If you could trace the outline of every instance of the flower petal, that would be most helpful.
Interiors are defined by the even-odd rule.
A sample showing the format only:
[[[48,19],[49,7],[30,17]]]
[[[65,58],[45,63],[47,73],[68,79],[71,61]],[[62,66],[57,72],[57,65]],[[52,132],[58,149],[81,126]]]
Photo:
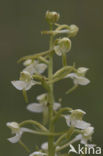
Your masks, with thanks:
[[[24,61],[23,64],[25,66],[27,66],[31,64],[32,63],[32,59],[28,59]]]
[[[31,87],[39,83],[33,80],[32,80],[28,82],[27,81],[25,88],[25,90],[27,90],[31,89]]]
[[[66,120],[67,125],[70,127],[71,122],[71,118],[70,115],[64,115],[64,117]]]
[[[53,110],[55,111],[59,109],[61,106],[61,104],[56,102],[55,102],[53,106]]]
[[[22,127],[21,129],[20,127],[21,134],[26,133],[33,133],[34,131],[28,128]]]
[[[74,79],[77,75],[76,73],[72,73],[68,74],[65,78],[70,78]]]
[[[88,71],[88,68],[84,67],[79,67],[77,71],[79,72],[77,73],[84,74]]]
[[[72,126],[73,126],[79,129],[85,129],[89,127],[90,127],[91,124],[81,120],[76,120],[73,122],[72,120],[72,124],[71,122]]]
[[[27,111],[28,110],[32,112],[40,113],[43,112],[43,108],[44,109],[42,104],[36,103],[31,103],[33,104],[29,104],[27,107]]]
[[[9,138],[8,141],[12,143],[16,143],[20,140],[21,136],[20,134],[16,134],[16,136]]]
[[[41,146],[41,149],[47,151],[48,149],[48,142],[44,142]]]
[[[26,71],[30,73],[30,74],[34,74],[36,72],[35,67],[35,63],[33,63],[31,64],[25,68],[24,69],[23,71]]]
[[[75,78],[74,81],[75,84],[84,85],[88,85],[90,82],[90,80],[86,78],[81,76],[77,76],[76,80]]]
[[[62,49],[61,50],[59,46],[55,46],[54,48],[55,52],[58,56],[61,56],[63,52]]]
[[[42,64],[37,64],[35,67],[36,73],[42,74],[40,73],[42,73],[46,70],[47,66],[46,64],[40,63]]]
[[[12,85],[17,89],[19,90],[23,90],[25,88],[26,84],[26,82],[18,80],[16,81],[11,81]]]

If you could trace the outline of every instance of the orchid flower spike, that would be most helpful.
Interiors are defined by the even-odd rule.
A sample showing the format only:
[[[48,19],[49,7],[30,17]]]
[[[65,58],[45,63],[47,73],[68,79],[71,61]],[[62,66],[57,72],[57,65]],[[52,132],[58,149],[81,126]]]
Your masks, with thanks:
[[[79,109],[75,109],[77,110],[72,110],[70,115],[64,115],[64,117],[66,120],[67,125],[70,127],[70,126],[80,129],[85,129],[89,127],[90,127],[90,123],[88,123],[82,120],[83,117],[86,113],[83,111]]]
[[[21,138],[24,132],[32,133],[33,131],[27,128],[21,127],[20,127],[18,123],[14,122],[9,122],[6,124],[8,128],[9,127],[11,130],[12,134],[15,134],[15,136],[8,139],[8,141],[12,143],[16,143],[19,142],[19,141]]]
[[[11,81],[12,84],[16,89],[21,90],[27,90],[31,89],[31,87],[39,83],[35,81],[32,79],[32,78],[31,74],[28,72],[26,71],[22,71],[24,72],[21,72],[20,76],[20,80],[15,81]]]
[[[24,63],[25,68],[24,69],[23,71],[27,71],[28,72],[32,75],[33,74],[40,74],[44,72],[46,70],[47,66],[46,64],[42,63],[40,63],[36,60],[33,61],[29,59],[28,61],[27,59]]]

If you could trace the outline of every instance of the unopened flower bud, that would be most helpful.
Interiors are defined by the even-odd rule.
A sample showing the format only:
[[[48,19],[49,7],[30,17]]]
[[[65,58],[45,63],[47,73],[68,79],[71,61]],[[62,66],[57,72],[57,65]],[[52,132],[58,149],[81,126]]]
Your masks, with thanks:
[[[66,53],[70,51],[71,47],[71,40],[68,38],[65,37],[63,38],[59,40],[58,39],[58,43],[54,48],[54,49],[57,55],[60,56],[64,53]]]
[[[70,25],[70,32],[69,37],[75,37],[77,34],[79,30],[79,28],[75,25]]]
[[[60,17],[59,13],[55,12],[53,12],[48,11],[46,12],[46,16],[45,16],[47,21],[49,24],[53,24],[57,22],[58,21]]]

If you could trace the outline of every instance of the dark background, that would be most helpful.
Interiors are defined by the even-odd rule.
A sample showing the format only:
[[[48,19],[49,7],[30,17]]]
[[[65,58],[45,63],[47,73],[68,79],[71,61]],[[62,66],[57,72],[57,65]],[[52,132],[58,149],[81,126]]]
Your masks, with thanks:
[[[103,134],[103,81],[103,69],[102,71],[103,63],[103,0],[21,0],[7,1],[5,0],[1,2],[0,17],[0,74],[0,115],[0,156],[16,156],[20,155],[24,156],[27,155],[24,150],[17,144],[12,144],[7,141],[7,137],[11,137],[11,133],[6,126],[6,122],[11,121],[15,121],[19,122],[23,120],[30,119],[36,119],[40,122],[40,116],[32,114],[25,109],[26,106],[23,98],[21,93],[12,86],[10,82],[12,80],[18,79],[19,73],[21,66],[16,63],[17,59],[25,55],[31,54],[42,51],[47,50],[48,46],[48,36],[41,36],[40,31],[48,28],[46,23],[44,19],[45,11],[49,9],[60,12],[61,16],[60,23],[71,24],[75,24],[79,26],[80,30],[78,36],[72,40],[72,49],[68,57],[69,64],[75,62],[77,66],[84,66],[90,68],[88,76],[91,81],[90,85],[85,87],[81,87],[72,94],[67,96],[63,94],[69,86],[73,85],[70,80],[68,85],[68,81],[63,81],[57,84],[55,88],[56,98],[57,99],[62,96],[64,105],[67,105],[75,109],[80,108],[87,112],[85,119],[92,123],[95,128],[95,133],[93,138],[93,142],[99,146],[102,146]],[[31,147],[33,151],[36,144],[41,144],[42,138],[37,136],[33,136],[26,134],[23,139],[29,147]],[[37,96],[35,95],[42,93],[41,87],[37,87],[28,93],[31,97],[31,102]],[[60,59],[56,58],[55,61],[55,70],[60,66]],[[45,140],[45,138],[42,139]]]

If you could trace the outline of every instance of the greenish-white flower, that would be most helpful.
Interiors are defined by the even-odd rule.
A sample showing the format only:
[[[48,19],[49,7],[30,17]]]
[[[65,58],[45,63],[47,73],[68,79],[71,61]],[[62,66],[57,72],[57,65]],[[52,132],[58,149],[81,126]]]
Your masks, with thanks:
[[[56,54],[59,56],[63,55],[64,54],[69,52],[71,48],[71,40],[69,38],[65,37],[63,38],[58,40],[57,45],[55,45],[54,49]]]
[[[90,127],[90,123],[88,123],[82,120],[83,117],[86,113],[83,111],[79,109],[75,109],[77,110],[72,110],[70,115],[64,115],[64,117],[66,120],[67,125],[70,127],[72,126],[73,127],[80,129],[85,129],[89,127]]]
[[[89,127],[81,131],[81,134],[77,135],[76,138],[78,138],[79,141],[80,139],[81,144],[83,144],[88,145],[88,141],[91,141],[92,140],[92,136],[94,132],[94,127]]]
[[[32,103],[27,106],[27,109],[32,112],[40,113],[46,111],[48,111],[48,96],[45,92],[44,94],[42,94],[38,96],[37,95],[37,99],[39,103]],[[61,107],[61,104],[56,102],[55,101],[53,107],[54,111],[55,111]]]
[[[31,89],[31,87],[39,83],[35,81],[32,79],[32,78],[31,74],[29,72],[25,71],[24,71],[22,72],[21,72],[20,76],[20,80],[12,81],[11,82],[14,87],[19,90],[27,90]]]
[[[31,64],[27,65],[27,63],[31,61],[29,60],[27,60],[28,62],[24,62],[24,66],[26,63],[26,66],[23,71],[26,71],[30,73],[31,75],[35,73],[36,74],[40,74],[44,72],[46,70],[47,66],[46,64],[42,63],[40,63],[36,60],[34,60]]]
[[[9,122],[6,124],[11,130],[12,134],[14,134],[16,135],[12,137],[7,140],[12,143],[17,143],[21,138],[24,132],[32,133],[33,131],[27,128],[21,127],[19,127],[19,124],[15,122]]]
[[[70,24],[69,31],[70,29],[69,36],[70,37],[75,37],[77,34],[79,30],[79,29],[76,25],[72,24],[71,26]]]
[[[48,154],[38,151],[36,151],[31,154],[28,156],[46,156]]]
[[[66,76],[66,78],[70,78],[74,80],[73,81],[74,85],[88,85],[90,82],[90,80],[85,77],[85,75],[88,70],[88,68],[83,67],[79,67],[81,68],[78,68],[76,73],[71,73]]]

